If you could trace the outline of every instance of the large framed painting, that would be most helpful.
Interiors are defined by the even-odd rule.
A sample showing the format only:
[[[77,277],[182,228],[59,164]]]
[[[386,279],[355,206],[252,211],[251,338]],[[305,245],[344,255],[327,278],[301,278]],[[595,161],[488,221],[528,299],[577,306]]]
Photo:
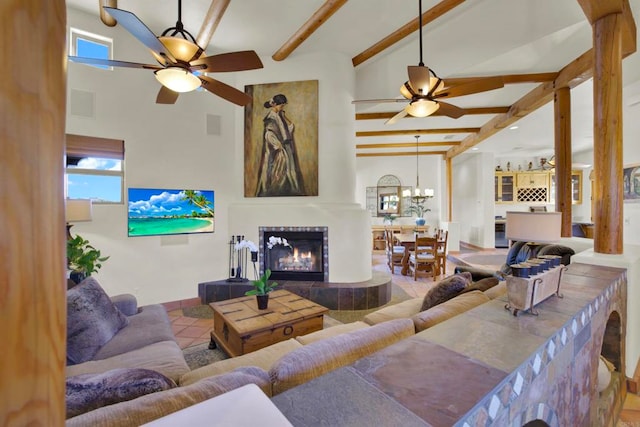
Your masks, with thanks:
[[[245,109],[244,150],[244,196],[250,197],[318,196],[318,80],[288,82],[263,84],[245,86],[245,92],[251,96],[253,100]]]
[[[214,191],[210,190],[153,189],[147,188],[128,188],[128,236],[141,236],[198,233],[210,233],[215,231]]]
[[[640,164],[635,164],[633,165],[625,166],[623,169],[623,202],[640,202]]]

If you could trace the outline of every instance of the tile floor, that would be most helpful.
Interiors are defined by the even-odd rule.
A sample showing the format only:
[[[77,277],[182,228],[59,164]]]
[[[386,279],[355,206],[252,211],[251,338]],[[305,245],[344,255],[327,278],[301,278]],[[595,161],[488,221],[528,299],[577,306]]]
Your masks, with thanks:
[[[181,348],[185,348],[196,345],[209,342],[212,325],[212,319],[200,319],[184,316],[181,309],[175,309],[168,312],[172,325],[173,331]],[[628,393],[616,427],[640,427],[640,396]],[[419,278],[416,282],[412,277],[393,274],[393,282],[404,290],[408,294],[413,297],[424,296],[429,289],[436,283],[429,278]],[[386,258],[383,251],[374,251],[372,255],[373,266],[374,270],[389,271],[386,262]],[[446,274],[440,278],[453,274],[456,264],[449,259],[446,268]],[[482,254],[506,254],[507,249],[497,249],[495,250],[483,250]],[[454,257],[464,258],[465,250],[458,254],[454,254]]]
[[[213,326],[212,319],[201,319],[183,316],[182,309],[176,309],[178,310],[173,310],[168,313],[170,320],[172,324],[172,328],[178,343],[182,349],[210,341],[210,332]]]

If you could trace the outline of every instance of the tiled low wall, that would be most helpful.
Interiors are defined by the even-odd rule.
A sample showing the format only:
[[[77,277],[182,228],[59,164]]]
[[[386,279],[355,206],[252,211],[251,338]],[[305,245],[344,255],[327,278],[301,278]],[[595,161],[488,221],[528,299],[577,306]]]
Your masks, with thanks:
[[[347,367],[274,397],[273,401],[295,426],[314,425],[314,420],[328,419],[341,413],[355,425],[361,420],[396,415],[407,420],[405,425],[456,426],[466,427],[487,426],[521,426],[535,420],[550,426],[612,426],[625,397],[624,346],[626,331],[626,270],[573,263],[563,275],[561,291],[565,298],[551,297],[537,306],[539,316],[523,313],[514,316],[505,309],[507,296],[484,304],[386,348]],[[618,369],[607,389],[600,394],[596,388],[599,357],[602,350]],[[339,388],[343,391],[340,399],[316,399],[331,394]],[[371,405],[375,400],[386,404]]]

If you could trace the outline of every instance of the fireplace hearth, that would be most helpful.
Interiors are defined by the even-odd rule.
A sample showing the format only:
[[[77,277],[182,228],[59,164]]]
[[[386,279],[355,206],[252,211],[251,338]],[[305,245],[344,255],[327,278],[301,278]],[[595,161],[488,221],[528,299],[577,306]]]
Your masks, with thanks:
[[[328,281],[328,241],[327,237],[328,227],[259,227],[260,265],[260,270],[262,274],[267,268],[271,270],[271,280],[310,281]]]

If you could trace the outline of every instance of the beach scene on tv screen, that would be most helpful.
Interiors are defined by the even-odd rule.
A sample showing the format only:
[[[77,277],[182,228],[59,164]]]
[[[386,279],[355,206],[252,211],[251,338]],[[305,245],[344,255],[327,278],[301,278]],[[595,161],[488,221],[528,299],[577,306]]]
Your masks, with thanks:
[[[214,191],[207,190],[154,189],[140,188],[128,188],[128,236],[139,236],[213,232],[215,228],[214,199]]]

